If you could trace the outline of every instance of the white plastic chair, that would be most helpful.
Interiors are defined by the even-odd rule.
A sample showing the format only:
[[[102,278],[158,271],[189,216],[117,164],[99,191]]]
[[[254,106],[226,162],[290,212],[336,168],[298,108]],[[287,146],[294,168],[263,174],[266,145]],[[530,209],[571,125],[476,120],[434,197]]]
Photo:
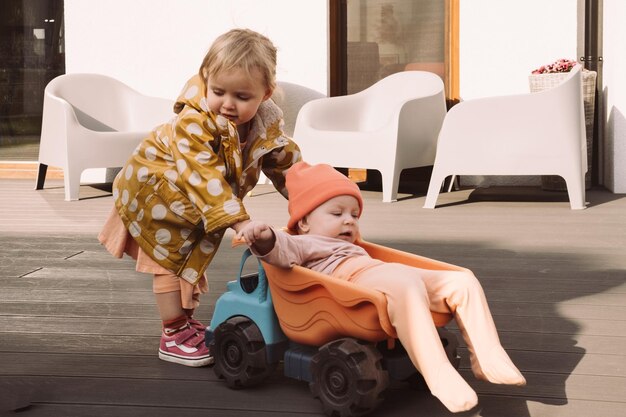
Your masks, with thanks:
[[[312,100],[325,97],[325,95],[317,91],[301,85],[282,81],[277,82],[278,87],[272,97],[273,100],[283,112],[284,127],[283,128],[284,133],[290,137],[293,137],[297,116],[302,106],[306,103]]]
[[[454,175],[560,175],[565,179],[572,209],[585,209],[585,174],[587,167],[585,125],[583,105],[581,68],[578,64],[563,82],[554,88],[540,92],[510,96],[493,97],[464,101],[453,107],[446,116],[439,137],[435,162],[425,202],[424,208],[434,208],[442,183],[447,176]]]
[[[317,91],[301,85],[282,81],[277,81],[277,88],[274,92],[272,99],[282,111],[284,124],[283,131],[288,137],[293,137],[297,116],[302,106],[309,101],[327,96]],[[262,172],[257,184],[267,184],[271,182]],[[254,191],[250,191],[249,196],[254,195]]]
[[[437,137],[446,112],[443,81],[436,74],[420,71],[406,71],[390,75],[361,92],[350,95],[313,100],[302,107],[297,119],[294,138],[302,150],[303,159],[310,163],[326,163],[336,167],[373,169],[381,172],[382,180],[383,202],[396,201],[400,174],[403,169],[433,165],[435,156]]]
[[[107,76],[96,74],[66,74],[54,78],[45,88],[41,139],[39,154],[39,168],[36,189],[43,189],[48,164],[63,169],[65,192],[65,201],[78,200],[81,174],[86,168],[107,168],[122,167],[140,142],[148,135],[149,131],[158,125],[167,122],[173,115],[173,100],[144,96],[123,83]]]

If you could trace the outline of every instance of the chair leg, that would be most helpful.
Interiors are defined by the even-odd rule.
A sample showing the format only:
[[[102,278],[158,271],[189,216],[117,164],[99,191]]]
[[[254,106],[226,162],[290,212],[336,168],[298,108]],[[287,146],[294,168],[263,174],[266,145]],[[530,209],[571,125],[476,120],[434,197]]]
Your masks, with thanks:
[[[427,194],[423,208],[434,209],[435,207],[439,192],[446,177],[446,175],[433,170],[429,184]]]
[[[382,184],[383,202],[392,202],[397,201],[397,195],[399,183],[400,172],[393,172],[392,175],[381,173],[382,177]]]
[[[564,177],[566,183],[568,195],[570,202],[571,209],[573,210],[586,209],[585,192],[585,181],[584,174],[581,176],[576,175],[569,177]]]
[[[454,175],[453,174],[450,178],[447,188],[446,192],[450,192],[454,190],[456,191],[457,190],[460,188],[459,185],[458,176]],[[444,188],[445,186],[445,181],[443,186]]]
[[[75,171],[69,168],[65,170],[64,175],[65,201],[72,201],[79,200],[80,181],[82,170]]]
[[[36,182],[36,190],[39,190],[44,188],[45,179],[47,171],[48,166],[49,165],[40,163],[38,167],[38,172]]]

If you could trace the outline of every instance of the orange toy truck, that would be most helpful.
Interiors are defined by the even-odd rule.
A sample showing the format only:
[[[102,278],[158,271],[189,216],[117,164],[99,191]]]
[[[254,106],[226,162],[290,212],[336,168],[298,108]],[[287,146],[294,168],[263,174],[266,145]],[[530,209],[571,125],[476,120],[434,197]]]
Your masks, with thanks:
[[[243,255],[238,279],[228,283],[227,290],[217,301],[213,317],[206,333],[206,342],[215,358],[214,372],[232,388],[243,388],[260,383],[272,373],[279,362],[283,362],[284,374],[288,377],[308,382],[313,395],[320,400],[326,414],[330,416],[354,416],[367,414],[380,404],[382,396],[391,379],[408,381],[419,386],[420,377],[398,340],[387,314],[387,301],[382,293],[297,266],[290,269],[279,268],[259,261],[258,272],[243,275],[244,265],[251,254],[248,249]],[[461,267],[359,240],[359,244],[373,257],[388,262],[396,262],[427,269],[450,270],[463,270]],[[455,335],[442,327],[452,319],[451,315],[434,313],[433,317],[449,359],[456,368],[460,362],[457,353],[458,342]]]

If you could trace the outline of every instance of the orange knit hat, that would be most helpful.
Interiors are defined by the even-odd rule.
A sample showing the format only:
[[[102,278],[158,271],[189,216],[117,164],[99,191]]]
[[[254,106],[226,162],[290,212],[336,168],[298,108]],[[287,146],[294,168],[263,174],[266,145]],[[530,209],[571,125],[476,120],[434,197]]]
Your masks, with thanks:
[[[357,199],[359,206],[359,217],[363,209],[362,196],[357,185],[348,178],[327,164],[310,165],[305,162],[298,162],[288,169],[286,176],[286,187],[289,195],[288,210],[290,217],[287,225],[289,229],[295,230],[298,222],[317,207],[334,197],[342,195],[350,195]]]

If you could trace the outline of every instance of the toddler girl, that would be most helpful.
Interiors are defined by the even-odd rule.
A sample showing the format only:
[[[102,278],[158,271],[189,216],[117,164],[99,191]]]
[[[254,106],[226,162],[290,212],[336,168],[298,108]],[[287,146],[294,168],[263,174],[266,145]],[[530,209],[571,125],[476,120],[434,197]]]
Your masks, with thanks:
[[[115,180],[113,186],[114,207],[99,237],[109,252],[120,259],[125,252],[137,260],[137,271],[154,274],[153,289],[163,326],[159,352],[160,359],[189,366],[203,366],[212,363],[213,359],[204,343],[204,325],[193,318],[199,294],[208,292],[208,284],[204,272],[215,255],[226,229],[230,227],[238,231],[250,220],[241,199],[255,186],[262,171],[271,180],[278,191],[286,197],[284,171],[301,158],[299,148],[282,133],[282,111],[269,99],[275,89],[276,49],[269,39],[251,30],[234,29],[218,37],[210,48],[201,65],[198,74],[188,81],[174,107],[176,115],[172,120],[157,127],[137,148]]]

